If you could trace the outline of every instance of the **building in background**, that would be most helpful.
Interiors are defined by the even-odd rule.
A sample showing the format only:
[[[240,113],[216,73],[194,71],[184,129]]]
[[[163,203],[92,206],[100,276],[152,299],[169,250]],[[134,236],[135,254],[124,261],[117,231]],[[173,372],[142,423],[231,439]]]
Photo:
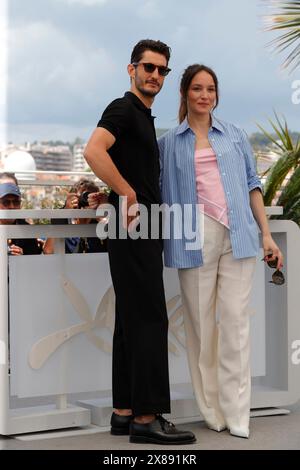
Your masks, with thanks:
[[[46,171],[72,171],[73,167],[73,156],[70,147],[67,145],[61,145],[53,146],[46,144],[32,144],[30,151],[36,163],[37,170]]]
[[[75,144],[73,148],[73,171],[85,171],[89,170],[89,167],[86,162],[83,155],[86,144]]]

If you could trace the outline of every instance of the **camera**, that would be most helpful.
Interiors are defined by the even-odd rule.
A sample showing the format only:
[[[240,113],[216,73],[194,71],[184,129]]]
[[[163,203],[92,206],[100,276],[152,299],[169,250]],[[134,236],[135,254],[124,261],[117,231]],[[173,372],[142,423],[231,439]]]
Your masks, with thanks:
[[[78,208],[83,208],[88,206],[89,205],[88,201],[88,197],[91,192],[87,191],[85,191],[79,196],[78,201]]]

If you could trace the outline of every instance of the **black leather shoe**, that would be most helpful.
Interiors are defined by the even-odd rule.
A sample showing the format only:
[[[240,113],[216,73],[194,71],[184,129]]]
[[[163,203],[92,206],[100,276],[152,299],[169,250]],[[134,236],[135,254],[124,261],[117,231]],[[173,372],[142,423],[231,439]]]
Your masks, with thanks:
[[[187,431],[181,431],[176,428],[174,424],[164,419],[161,415],[157,415],[155,420],[146,424],[141,424],[131,421],[130,426],[130,442],[135,443],[173,444],[182,445],[192,443],[196,441],[195,435],[191,432]]]
[[[129,426],[132,419],[132,416],[125,416],[117,415],[117,414],[113,412],[111,418],[110,425],[111,423],[111,434],[114,435],[129,435]]]

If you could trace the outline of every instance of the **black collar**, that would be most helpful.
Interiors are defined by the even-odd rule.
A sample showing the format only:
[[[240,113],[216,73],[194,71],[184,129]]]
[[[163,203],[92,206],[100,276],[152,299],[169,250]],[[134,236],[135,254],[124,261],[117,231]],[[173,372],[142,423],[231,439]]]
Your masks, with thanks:
[[[142,101],[133,93],[129,91],[127,92],[126,92],[124,96],[128,99],[136,106],[144,112],[149,116],[152,117],[151,112],[151,108],[146,107]]]

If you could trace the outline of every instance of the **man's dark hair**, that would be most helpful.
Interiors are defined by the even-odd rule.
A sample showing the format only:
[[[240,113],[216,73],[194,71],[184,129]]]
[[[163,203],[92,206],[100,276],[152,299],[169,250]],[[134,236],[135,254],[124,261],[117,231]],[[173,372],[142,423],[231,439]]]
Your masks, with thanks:
[[[158,40],[145,39],[140,41],[134,46],[131,56],[131,63],[139,62],[141,60],[143,53],[147,50],[158,53],[164,55],[166,59],[168,64],[170,57],[171,52],[171,48],[164,43]]]
[[[18,181],[14,173],[10,172],[1,172],[0,175],[0,181],[4,179],[10,178],[10,179],[14,180],[15,184],[18,185]]]
[[[99,188],[96,184],[89,180],[84,178],[82,178],[72,186],[69,192],[71,193],[75,193],[79,192],[81,193],[84,191],[95,192],[99,192]]]

